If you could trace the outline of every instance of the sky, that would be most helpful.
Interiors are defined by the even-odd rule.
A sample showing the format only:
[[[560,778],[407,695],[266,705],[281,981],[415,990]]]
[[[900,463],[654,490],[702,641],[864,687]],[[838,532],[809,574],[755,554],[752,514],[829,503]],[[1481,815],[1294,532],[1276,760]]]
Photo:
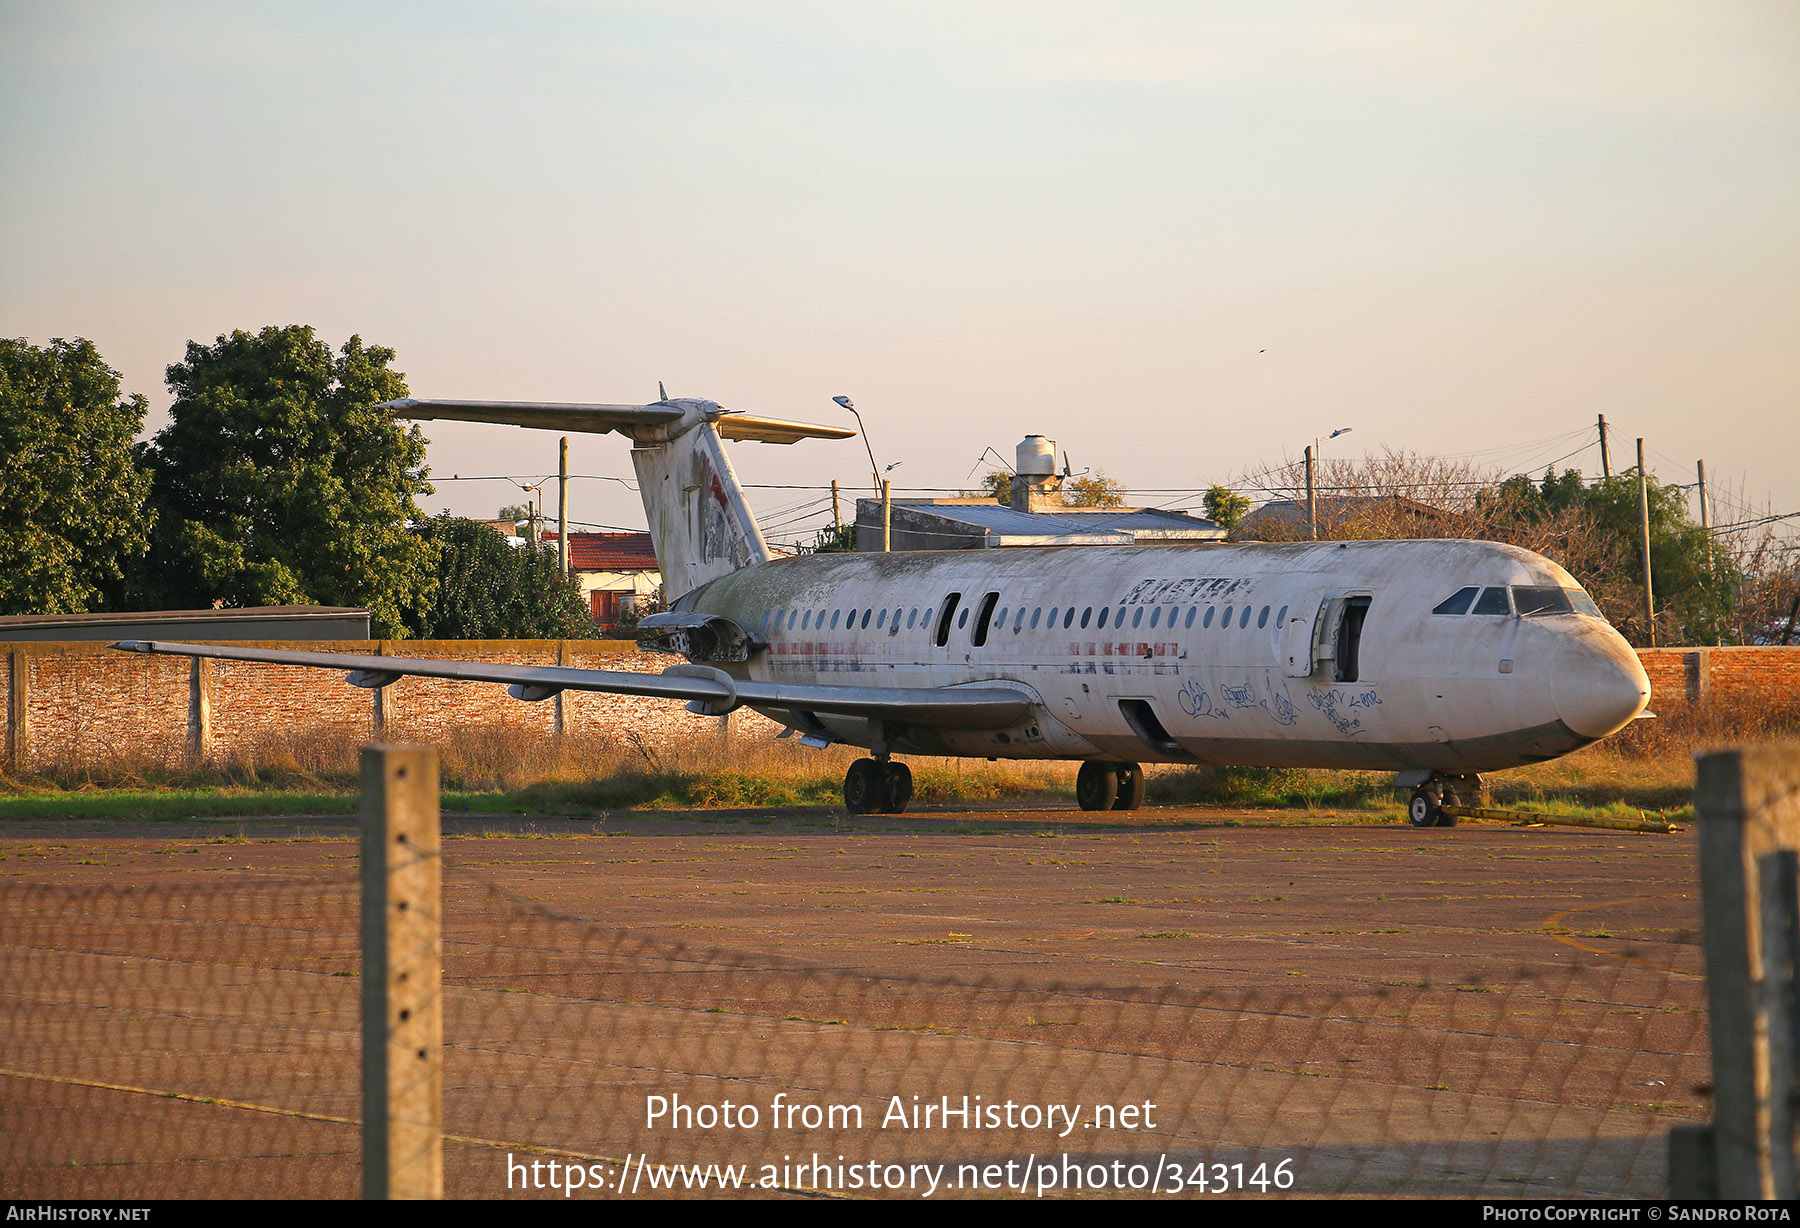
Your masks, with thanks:
[[[1598,473],[1597,414],[1609,421],[1616,469],[1644,436],[1652,474],[1685,485],[1704,458],[1718,521],[1800,510],[1800,8],[1787,0],[1147,3],[603,3],[125,3],[0,1],[0,336],[88,338],[166,423],[165,367],[227,331],[303,322],[336,346],[352,334],[393,349],[414,396],[616,402],[699,395],[748,412],[854,426],[830,398],[851,395],[901,493],[974,487],[989,447],[1008,460],[1024,434],[1050,435],[1077,470],[1101,469],[1153,505],[1267,469],[1343,426],[1326,457],[1395,449],[1538,473],[1550,462]],[[436,493],[424,507],[486,517],[556,468],[557,435],[498,426],[425,423]],[[808,535],[830,518],[824,483],[868,489],[870,463],[861,440],[734,447],[734,462],[776,539]],[[623,438],[575,437],[570,517],[579,525],[642,528]]]

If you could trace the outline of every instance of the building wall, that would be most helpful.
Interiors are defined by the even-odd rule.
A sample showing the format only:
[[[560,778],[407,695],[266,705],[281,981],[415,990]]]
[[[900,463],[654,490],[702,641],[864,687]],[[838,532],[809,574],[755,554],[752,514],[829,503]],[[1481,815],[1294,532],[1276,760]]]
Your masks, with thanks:
[[[388,722],[412,737],[427,737],[455,726],[504,725],[552,736],[559,730],[642,735],[657,744],[677,745],[720,736],[720,719],[691,714],[674,701],[574,691],[537,704],[514,701],[499,684],[406,678],[378,692],[347,686],[337,671],[118,652],[81,642],[13,644],[1,650],[6,688],[4,762],[32,766],[100,763],[126,749],[172,762],[213,754],[249,753],[270,736],[330,728],[376,738]],[[1653,690],[1651,709],[1666,717],[1712,705],[1733,712],[1760,705],[1772,711],[1800,711],[1800,646],[1640,650]],[[619,641],[505,641],[267,642],[260,645],[657,673],[675,660]],[[730,718],[732,736],[763,740],[779,732],[778,725],[743,709]]]
[[[1638,649],[1652,688],[1650,710],[1666,716],[1712,707],[1731,713],[1761,708],[1771,712],[1800,712],[1800,646],[1780,647],[1745,647]]]
[[[271,738],[330,729],[375,738],[389,725],[410,738],[431,738],[456,726],[503,725],[553,736],[559,731],[638,734],[656,744],[680,744],[720,737],[722,719],[691,714],[677,701],[573,691],[533,704],[510,699],[502,685],[406,677],[378,692],[349,686],[340,671],[112,651],[91,643],[65,642],[8,645],[0,659],[6,689],[4,763],[30,768],[104,763],[124,752],[172,763],[215,755],[249,754]],[[255,646],[659,673],[677,659],[639,651],[623,641],[510,641],[262,642]],[[768,738],[780,727],[747,709],[728,717],[731,737]]]

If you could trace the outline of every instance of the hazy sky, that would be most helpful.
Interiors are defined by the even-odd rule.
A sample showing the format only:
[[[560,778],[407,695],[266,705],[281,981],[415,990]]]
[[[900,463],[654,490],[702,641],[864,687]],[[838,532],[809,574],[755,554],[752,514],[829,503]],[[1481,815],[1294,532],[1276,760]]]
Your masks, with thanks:
[[[1778,512],[1800,511],[1800,7],[1790,2],[979,3],[93,3],[0,1],[0,335],[89,338],[163,416],[163,370],[191,339],[294,321],[390,346],[417,396],[620,401],[698,394],[747,411],[851,424],[829,397],[852,395],[899,486],[968,486],[979,455],[1035,431],[1135,489],[1199,488],[1295,455],[1315,436],[1349,425],[1333,455],[1392,446],[1534,469],[1555,458],[1597,473],[1596,413],[1615,427],[1614,466],[1646,435],[1653,473],[1687,483],[1701,457],[1715,486]],[[555,434],[427,423],[434,475],[553,473]],[[861,441],[734,449],[747,483],[868,483]],[[578,522],[642,526],[634,497],[616,482],[580,481],[571,506]],[[504,482],[446,482],[428,506],[484,515],[519,496]],[[630,477],[625,441],[576,438],[574,471]],[[752,492],[767,512],[816,497],[806,490]]]

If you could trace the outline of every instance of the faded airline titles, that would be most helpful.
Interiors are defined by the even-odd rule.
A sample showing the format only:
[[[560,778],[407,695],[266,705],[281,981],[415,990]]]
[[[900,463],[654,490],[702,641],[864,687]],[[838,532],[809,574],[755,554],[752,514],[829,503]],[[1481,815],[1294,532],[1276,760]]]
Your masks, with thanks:
[[[1216,600],[1236,596],[1240,591],[1247,594],[1254,588],[1254,578],[1197,577],[1180,579],[1150,579],[1141,581],[1120,598],[1120,604],[1180,603],[1195,600]]]

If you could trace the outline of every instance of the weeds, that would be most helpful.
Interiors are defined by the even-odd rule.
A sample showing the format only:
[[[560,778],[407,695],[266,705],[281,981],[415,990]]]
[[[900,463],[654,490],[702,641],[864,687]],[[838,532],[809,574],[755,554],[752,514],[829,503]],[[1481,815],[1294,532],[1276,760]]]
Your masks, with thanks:
[[[573,733],[557,737],[514,723],[410,729],[396,721],[386,740],[432,742],[438,749],[442,785],[450,808],[576,814],[613,810],[840,806],[844,770],[861,752],[840,746],[821,752],[786,741],[741,738],[729,744],[710,739],[654,747],[640,734]],[[194,764],[176,747],[125,745],[73,762],[50,762],[8,777],[0,767],[0,818],[54,813],[64,817],[200,817],[219,814],[340,813],[353,810],[363,729],[324,726],[287,731]],[[1555,761],[1489,775],[1490,804],[1502,808],[1548,809],[1629,816],[1650,810],[1680,819],[1691,805],[1694,752],[1714,745],[1789,736],[1800,730],[1800,706],[1716,705],[1702,713],[1677,704],[1655,719],[1638,720],[1607,741]],[[1154,805],[1392,813],[1402,801],[1386,772],[1226,766],[1222,767],[1151,767],[1150,798]],[[1073,798],[1074,763],[911,758],[915,805],[1068,805]]]

